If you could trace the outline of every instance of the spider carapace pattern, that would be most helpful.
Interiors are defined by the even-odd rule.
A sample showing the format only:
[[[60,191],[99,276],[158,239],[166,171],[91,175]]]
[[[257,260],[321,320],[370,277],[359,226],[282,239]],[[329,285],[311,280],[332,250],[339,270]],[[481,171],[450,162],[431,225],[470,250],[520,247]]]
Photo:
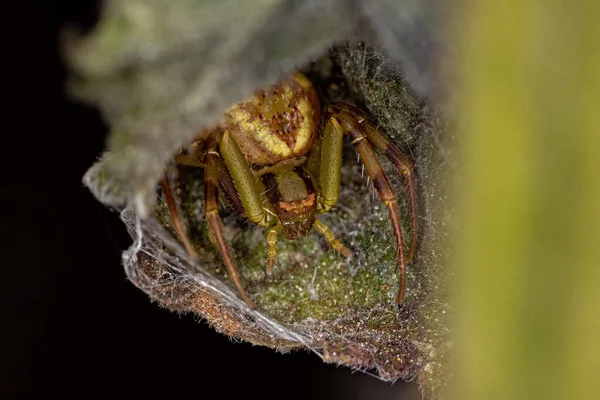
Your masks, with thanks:
[[[343,137],[348,135],[356,149],[367,173],[380,197],[387,208],[396,243],[399,274],[398,304],[404,298],[406,265],[411,263],[415,249],[417,228],[416,199],[413,168],[407,158],[364,117],[357,108],[345,103],[335,102],[321,109],[318,96],[311,82],[301,73],[295,72],[288,78],[228,108],[219,124],[196,139],[189,152],[182,152],[176,156],[176,163],[204,168],[205,212],[212,240],[221,255],[226,268],[248,307],[254,307],[240,280],[237,267],[224,237],[222,223],[218,213],[220,195],[239,215],[267,230],[267,269],[270,274],[275,264],[277,236],[282,232],[289,241],[304,237],[314,228],[325,237],[330,246],[348,258],[352,254],[316,216],[326,212],[336,205],[340,189]],[[373,147],[377,149],[394,164],[405,181],[409,203],[411,234],[407,255],[404,247],[397,200],[376,156]],[[161,184],[174,229],[191,257],[197,258],[181,221],[169,183],[165,176]]]

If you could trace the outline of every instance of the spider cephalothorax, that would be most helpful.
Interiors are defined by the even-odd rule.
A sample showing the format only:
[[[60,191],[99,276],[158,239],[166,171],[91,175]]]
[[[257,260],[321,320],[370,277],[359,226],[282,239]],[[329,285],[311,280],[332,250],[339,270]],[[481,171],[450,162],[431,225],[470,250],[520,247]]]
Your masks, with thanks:
[[[286,236],[290,240],[306,236],[311,229],[315,222],[317,210],[316,195],[315,189],[311,179],[307,172],[302,167],[295,167],[293,170],[279,173],[268,173],[262,176],[262,180],[266,187],[266,196],[272,206]]]
[[[223,235],[218,209],[220,192],[235,211],[257,225],[268,229],[268,272],[275,266],[277,236],[282,231],[289,240],[305,237],[313,227],[324,236],[333,248],[346,256],[351,256],[351,251],[335,238],[331,230],[316,218],[317,214],[325,213],[335,206],[339,193],[343,135],[347,134],[356,148],[367,173],[388,210],[396,240],[397,256],[400,278],[397,301],[401,302],[404,296],[405,280],[405,265],[411,262],[416,242],[416,199],[412,166],[399,150],[369,123],[356,108],[344,103],[332,103],[322,110],[317,95],[309,80],[298,71],[289,78],[268,89],[259,91],[256,95],[230,107],[217,127],[203,134],[194,142],[191,154],[178,154],[177,163],[204,167],[205,214],[216,245],[230,275],[248,306],[252,308],[253,304],[240,281],[236,267]],[[408,255],[404,256],[404,247],[396,198],[376,157],[372,145],[394,163],[406,182],[411,218],[411,238]],[[181,223],[166,177],[162,184],[175,229],[192,257],[194,252]]]

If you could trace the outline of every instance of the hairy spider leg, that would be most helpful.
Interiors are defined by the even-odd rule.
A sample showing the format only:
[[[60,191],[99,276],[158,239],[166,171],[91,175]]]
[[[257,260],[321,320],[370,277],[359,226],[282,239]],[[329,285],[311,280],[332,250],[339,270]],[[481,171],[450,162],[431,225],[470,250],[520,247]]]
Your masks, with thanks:
[[[394,164],[404,179],[406,187],[409,204],[409,210],[411,222],[411,234],[409,250],[406,260],[407,264],[411,265],[416,247],[418,229],[417,202],[416,188],[414,178],[414,170],[412,165],[408,159],[401,153],[399,149],[395,146],[371,124],[363,117],[358,109],[348,104],[338,102],[331,105],[329,108],[338,112],[346,112],[353,116],[361,125],[369,141],[385,156]]]
[[[348,257],[352,257],[352,251],[345,246],[336,238],[334,234],[328,226],[317,219],[313,225],[313,226],[317,231],[321,233],[328,242],[331,247],[342,254],[343,256]]]
[[[264,202],[261,198],[261,191],[258,186],[254,176],[246,159],[240,149],[226,129],[220,142],[220,150],[235,185],[234,188],[239,193],[239,197],[245,211],[246,218],[260,226],[265,227],[269,225],[274,216],[264,208]],[[278,224],[270,228],[267,237],[268,250],[267,257],[267,272],[271,273],[275,265],[277,250],[277,234],[282,231],[282,226]],[[291,160],[289,164],[294,165],[294,160]]]
[[[399,288],[397,298],[397,303],[401,303],[404,297],[405,287],[405,268],[404,247],[398,207],[396,198],[387,179],[367,138],[359,122],[351,115],[347,113],[341,112],[330,115],[330,119],[333,130],[337,131],[336,135],[346,133],[352,138],[352,142],[357,149],[361,160],[381,199],[388,209],[389,218],[392,224],[393,232],[396,239],[397,255],[399,274]]]
[[[167,176],[165,175],[160,182],[165,200],[169,210],[173,227],[176,233],[183,244],[188,254],[194,261],[198,261],[198,257],[186,233],[180,216],[179,211],[172,192]]]
[[[218,144],[216,135],[211,135],[207,140],[205,161],[206,167],[204,171],[205,199],[205,213],[209,226],[213,233],[217,246],[227,270],[230,276],[244,300],[251,310],[254,306],[241,282],[237,268],[232,258],[224,237],[221,220],[218,213],[219,204],[218,199],[219,172],[218,163],[219,153],[217,152]]]
[[[225,241],[222,229],[222,223],[218,214],[218,194],[222,193],[230,206],[240,215],[245,215],[249,220],[260,225],[266,224],[267,220],[260,199],[260,193],[255,184],[254,179],[246,160],[235,143],[229,136],[229,132],[217,128],[202,140],[195,141],[193,145],[193,155],[185,154],[178,154],[175,158],[176,164],[197,167],[205,168],[205,213],[209,226],[209,237],[211,241],[218,249],[222,257],[227,270],[247,305],[252,309],[254,307],[240,281],[238,270],[231,256]],[[185,231],[168,181],[166,176],[161,182],[175,230],[191,257],[198,258]],[[222,154],[225,162],[219,157],[219,150]],[[252,210],[250,214],[246,213],[246,209]],[[228,171],[234,171],[233,175]]]
[[[268,231],[267,237],[268,249],[268,253],[267,273],[271,273],[274,267],[276,259],[277,249],[277,235],[282,229],[281,225],[277,224]]]
[[[174,230],[184,246],[188,254],[196,261],[198,260],[197,255],[193,249],[190,239],[186,232],[176,204],[168,178],[166,174],[160,182],[169,211]],[[244,215],[245,211],[237,193],[233,180],[221,158],[217,160],[219,175],[219,186],[228,204],[240,215]],[[175,164],[191,167],[205,168],[206,166],[202,160],[204,159],[204,151],[202,147],[202,141],[198,140],[193,143],[194,154],[188,154],[180,153],[175,156]],[[212,232],[209,232],[209,239],[216,247],[216,243]]]

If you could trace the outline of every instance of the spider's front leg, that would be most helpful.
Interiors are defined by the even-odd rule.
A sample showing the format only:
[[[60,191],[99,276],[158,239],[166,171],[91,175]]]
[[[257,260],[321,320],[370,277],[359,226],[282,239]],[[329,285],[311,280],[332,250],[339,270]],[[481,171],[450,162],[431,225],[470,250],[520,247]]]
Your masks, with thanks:
[[[198,261],[198,257],[185,230],[183,221],[180,215],[167,173],[165,174],[160,182],[163,193],[164,199],[168,207],[172,226],[177,236],[181,241],[187,253],[195,262]],[[227,202],[238,214],[244,215],[245,211],[235,188],[235,184],[224,163],[219,157],[217,160],[219,175],[219,187]],[[191,167],[207,168],[203,161],[205,156],[202,141],[195,141],[193,147],[193,154],[185,153],[180,153],[176,155],[175,160],[176,164]],[[216,246],[213,235],[211,235],[210,240]]]
[[[219,151],[219,139],[223,135],[219,129],[210,134],[205,141],[194,143],[194,155],[178,155],[175,160],[178,164],[204,168],[205,210],[205,214],[211,233],[211,239],[220,253],[229,275],[238,289],[243,299],[250,309],[255,308],[241,282],[237,268],[232,258],[224,237],[222,223],[218,213],[219,203],[218,199],[219,193],[219,187],[234,210],[241,214],[245,212],[246,203],[250,204],[247,209],[256,210],[254,204],[242,201],[235,190],[234,178],[230,175],[225,164],[220,158]],[[167,176],[165,176],[160,182],[170,214],[173,227],[188,253],[194,260],[198,259],[184,228]],[[224,147],[231,152],[227,142]],[[254,219],[261,217],[253,214]]]
[[[211,135],[207,140],[206,146],[204,183],[205,195],[205,215],[210,228],[212,230],[215,241],[229,275],[234,282],[244,300],[250,309],[255,307],[246,292],[241,282],[237,269],[225,240],[222,227],[222,222],[219,216],[218,211],[219,206],[218,199],[219,173],[219,166],[218,162],[219,156],[218,147],[218,143],[216,135]],[[223,145],[221,149],[223,152]]]
[[[399,149],[395,146],[383,135],[363,117],[359,110],[349,104],[339,102],[329,105],[329,109],[334,112],[349,114],[355,120],[360,124],[368,140],[387,158],[394,164],[404,179],[409,203],[409,210],[411,225],[411,236],[408,254],[406,258],[406,263],[411,265],[415,250],[418,230],[417,209],[417,199],[415,182],[414,169],[411,162],[401,153]]]
[[[356,147],[362,162],[377,191],[387,208],[396,241],[398,266],[400,278],[397,300],[398,304],[403,301],[405,288],[405,272],[406,266],[404,252],[404,247],[397,203],[396,198],[368,140],[366,135],[358,120],[348,113],[340,112],[330,108],[331,114],[327,123],[323,140],[320,175],[322,192],[320,198],[321,208],[325,211],[329,209],[336,203],[339,191],[342,144],[343,135],[347,134],[352,138],[352,142]]]

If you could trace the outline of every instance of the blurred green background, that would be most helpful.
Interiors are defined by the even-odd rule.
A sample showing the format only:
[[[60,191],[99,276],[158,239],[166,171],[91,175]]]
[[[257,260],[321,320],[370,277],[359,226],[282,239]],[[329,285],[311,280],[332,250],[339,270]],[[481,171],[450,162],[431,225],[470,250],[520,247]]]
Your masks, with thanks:
[[[457,399],[597,399],[600,373],[600,192],[600,27],[600,3],[593,1],[529,1],[486,2],[470,1],[455,11],[456,20],[461,22],[455,32],[460,46],[457,59],[459,123],[456,131],[462,160],[462,182],[457,191],[458,229],[462,234],[456,245],[459,338],[456,368],[460,378],[455,386]]]
[[[392,59],[399,60],[415,89],[423,96],[444,92],[446,117],[452,127],[447,136],[456,148],[452,161],[456,176],[446,211],[452,219],[454,249],[446,267],[454,277],[451,288],[457,297],[451,299],[457,339],[447,345],[454,350],[447,396],[456,399],[586,399],[598,397],[596,379],[600,374],[600,181],[596,175],[600,168],[600,2],[541,0],[483,2],[472,0],[442,4],[438,1],[323,1],[328,12],[293,1],[253,3],[251,16],[224,29],[211,18],[222,38],[206,28],[207,48],[197,47],[198,27],[194,14],[173,11],[167,19],[162,9],[149,7],[149,3],[168,4],[158,0],[149,2],[126,2],[129,9],[114,7],[112,11],[147,16],[142,27],[154,32],[158,23],[165,22],[161,31],[149,42],[146,30],[120,22],[121,33],[132,40],[131,46],[112,47],[114,36],[107,36],[105,52],[98,51],[77,65],[98,75],[91,84],[81,86],[79,94],[103,105],[113,126],[135,127],[126,135],[112,137],[115,176],[125,182],[122,191],[107,192],[103,202],[113,205],[128,197],[143,200],[133,204],[141,215],[155,193],[152,189],[164,169],[164,162],[180,144],[189,142],[197,127],[237,98],[276,78],[281,71],[306,63],[326,50],[329,45],[354,36],[363,21],[369,21],[372,32],[359,32],[379,40]],[[193,40],[185,42],[195,53],[184,47],[171,51],[186,31]],[[130,87],[111,75],[124,65]],[[153,132],[149,127],[164,126],[171,128],[169,138],[158,128]],[[443,38],[443,51],[428,46]],[[355,21],[354,6],[360,3],[360,16]],[[161,46],[171,58],[159,59]],[[446,254],[445,244],[440,241],[438,254]],[[217,16],[203,9],[199,15]],[[427,178],[445,181],[446,175]],[[208,53],[213,63],[203,63]]]

